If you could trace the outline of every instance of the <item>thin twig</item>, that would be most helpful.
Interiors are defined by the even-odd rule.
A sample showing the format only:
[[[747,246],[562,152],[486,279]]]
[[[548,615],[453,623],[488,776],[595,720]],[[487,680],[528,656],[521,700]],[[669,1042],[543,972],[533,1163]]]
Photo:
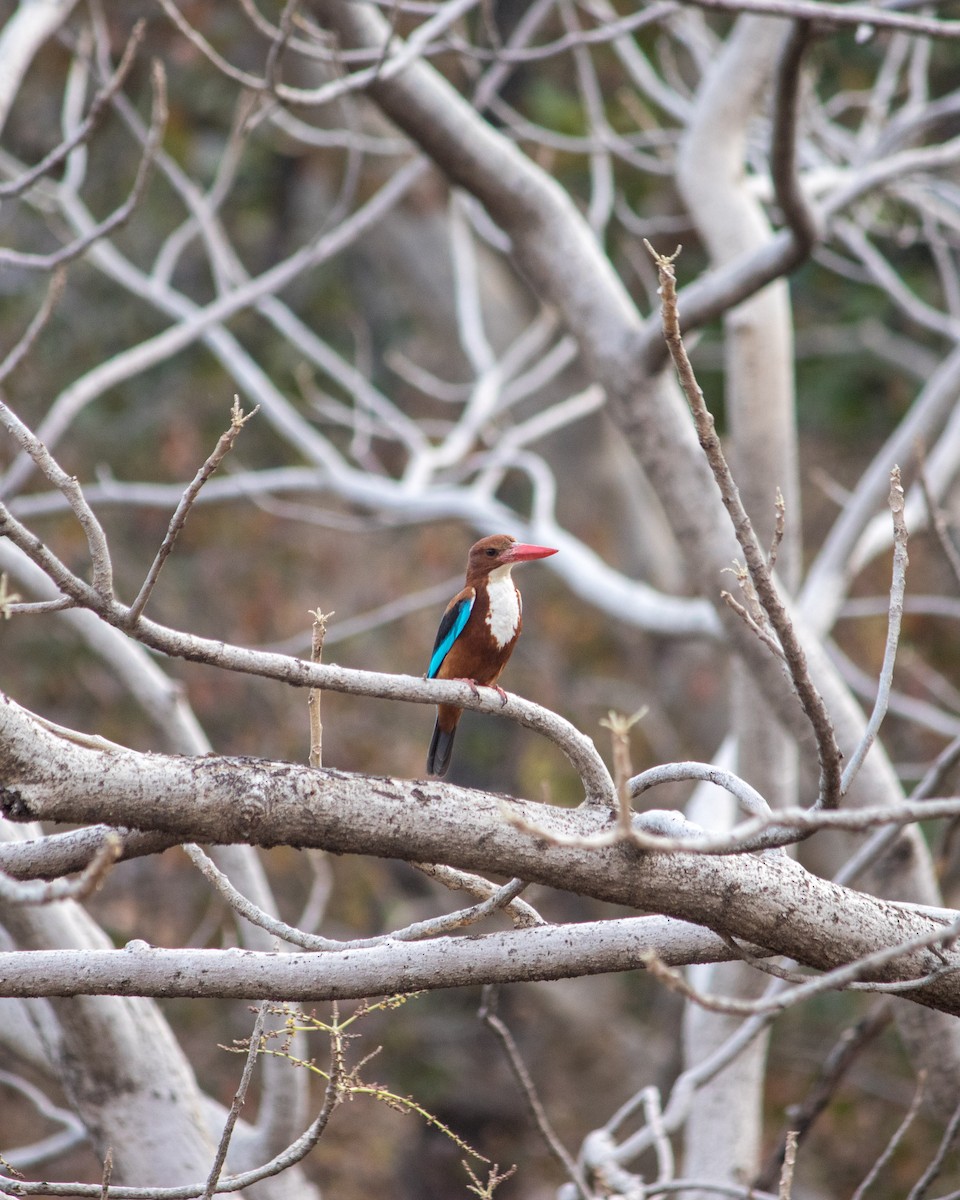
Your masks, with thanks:
[[[885,1147],[853,1194],[850,1200],[862,1200],[866,1191],[880,1175],[892,1158],[897,1148],[906,1134],[920,1110],[925,1090],[927,1074],[926,1069],[921,1069],[918,1074],[917,1085],[907,1113]]]
[[[150,127],[133,185],[127,199],[115,211],[84,234],[59,250],[46,254],[31,254],[0,247],[0,265],[43,271],[50,271],[77,258],[96,242],[123,226],[137,207],[145,191],[163,135],[168,115],[165,72],[161,63],[156,59],[152,65],[153,103]]]
[[[783,1010],[827,990],[908,991],[956,968],[945,959],[939,947],[949,945],[960,933],[960,917],[941,928],[872,952],[851,963],[842,965],[768,998],[751,1000],[701,993],[692,986],[681,973],[664,963],[654,951],[646,951],[639,956],[646,968],[657,978],[673,990],[709,1011],[734,1015],[764,1015]],[[891,984],[883,983],[860,984],[861,976],[887,965],[904,955],[926,947],[941,959],[940,964],[921,977]]]
[[[256,1062],[261,1049],[261,1040],[266,1017],[270,1003],[264,1000],[258,1007],[255,1021],[243,1070],[221,1133],[214,1161],[203,1192],[202,1200],[210,1200],[216,1191],[225,1163],[231,1139],[245,1101],[248,1088]]]
[[[311,688],[308,692],[308,706],[310,737],[310,743],[308,761],[310,766],[316,768],[322,767],[322,722],[321,703],[322,691],[318,688]],[[322,660],[322,652],[329,619],[334,615],[333,611],[325,614],[319,609],[310,611],[313,618],[311,649],[311,661],[319,664]]]
[[[788,1139],[793,1135],[799,1143],[807,1137],[819,1117],[833,1098],[839,1086],[857,1059],[881,1032],[888,1027],[892,1019],[892,1002],[887,998],[877,1003],[868,1015],[845,1029],[820,1066],[818,1073],[801,1103],[791,1106],[787,1114],[789,1125],[784,1131],[780,1142],[754,1180],[754,1186],[767,1191],[776,1185],[786,1156]]]
[[[731,593],[724,590],[720,594],[721,600],[744,621],[756,637],[764,643],[776,658],[785,663],[785,657],[781,646],[772,633],[766,628],[755,620],[746,607],[734,598]]]
[[[739,491],[725,459],[712,415],[709,411],[691,365],[681,336],[677,302],[674,262],[679,250],[672,256],[660,255],[646,242],[647,247],[657,266],[661,292],[663,334],[693,416],[699,440],[720,489],[722,500],[729,514],[758,598],[781,644],[789,673],[802,707],[816,738],[820,768],[820,785],[816,807],[835,809],[841,797],[841,756],[830,717],[808,670],[805,654],[787,610],[780,597],[752,524],[740,498]]]
[[[785,534],[786,514],[785,500],[778,486],[775,493],[775,521],[771,544],[768,554],[768,567],[772,571],[775,566],[780,548]]]
[[[215,448],[184,492],[168,526],[166,534],[136,598],[130,607],[127,620],[130,627],[137,623],[153,591],[166,560],[173,548],[196,498],[207,479],[216,471],[222,461],[232,448],[243,427],[260,410],[258,405],[248,414],[244,414],[239,403],[239,398],[235,397],[231,412],[231,422],[229,427],[220,437]]]
[[[134,26],[117,68],[93,99],[86,117],[69,136],[34,165],[13,180],[0,184],[0,199],[10,198],[22,194],[39,179],[55,170],[79,144],[87,140],[104,113],[109,103],[122,86],[132,67],[146,30],[146,20],[140,19]]]
[[[928,513],[928,524],[932,528],[956,583],[960,588],[960,554],[950,534],[946,516],[943,511],[936,503],[926,474],[925,465],[921,458],[918,473],[918,480]]]
[[[414,868],[450,889],[466,891],[484,901],[496,900],[497,904],[511,920],[515,928],[526,928],[545,925],[546,921],[529,902],[515,897],[505,902],[504,897],[507,888],[518,882],[514,880],[500,887],[482,877],[441,864],[411,863]]]
[[[904,495],[899,467],[895,465],[891,472],[888,502],[892,513],[894,536],[893,568],[888,611],[888,622],[884,656],[879,678],[875,704],[862,738],[846,766],[841,779],[841,793],[846,795],[873,743],[888,708],[903,614],[903,602],[908,562],[907,545],[908,533],[904,518]]]
[[[110,1186],[113,1170],[113,1152],[112,1147],[108,1147],[104,1156],[101,1180],[101,1196],[102,1200],[108,1200]]]
[[[371,937],[341,941],[309,933],[290,925],[267,912],[241,893],[198,845],[186,845],[184,849],[193,864],[217,890],[235,912],[251,923],[291,944],[306,950],[318,952],[335,952],[371,948],[398,941],[420,941],[439,936],[478,922],[502,908],[506,908],[526,885],[523,881],[515,879],[499,887],[490,884],[491,891],[481,903],[447,914],[413,923],[399,929]],[[521,923],[525,926],[545,924],[537,914],[535,920],[527,919]]]
[[[15,346],[10,350],[0,365],[0,384],[7,379],[26,357],[40,333],[46,325],[56,305],[62,296],[67,272],[62,268],[57,268],[52,276],[42,305]]]
[[[632,830],[632,795],[637,794],[632,791],[631,786],[632,765],[630,752],[629,731],[645,714],[648,709],[644,708],[628,717],[610,710],[606,718],[600,719],[600,725],[610,730],[613,756],[613,774],[618,803],[618,828],[622,837],[629,840]]]
[[[960,1104],[958,1104],[947,1125],[942,1137],[936,1153],[928,1166],[909,1193],[906,1200],[922,1200],[928,1189],[940,1173],[943,1167],[944,1161],[954,1142],[960,1129]]]
[[[113,572],[109,548],[104,530],[87,502],[77,479],[67,474],[29,427],[19,418],[0,396],[0,423],[48,480],[63,494],[85,534],[91,559],[93,589],[99,599],[113,598]],[[28,532],[29,543],[37,554],[42,554],[49,560],[58,561]],[[72,575],[63,564],[57,564],[65,575]]]
[[[787,1135],[784,1159],[780,1176],[778,1190],[778,1200],[790,1200],[792,1195],[793,1181],[796,1162],[798,1138],[796,1131],[791,1131]]]
[[[411,34],[383,62],[380,46],[376,48],[374,65],[344,75],[340,74],[316,88],[303,89],[263,78],[237,68],[215,50],[213,46],[185,19],[173,0],[159,0],[166,14],[183,35],[226,77],[257,93],[270,92],[285,104],[317,108],[353,91],[367,88],[376,81],[384,81],[400,73],[427,51],[436,38],[442,38],[447,29],[477,4],[480,0],[449,0]],[[344,57],[340,50],[337,56]]]
[[[554,1131],[514,1039],[508,1027],[494,1011],[497,998],[497,987],[487,984],[483,989],[481,1007],[478,1014],[481,1019],[500,1041],[506,1053],[509,1064],[522,1093],[536,1127],[551,1153],[577,1188],[583,1200],[594,1200],[593,1195],[580,1168],[570,1155]]]

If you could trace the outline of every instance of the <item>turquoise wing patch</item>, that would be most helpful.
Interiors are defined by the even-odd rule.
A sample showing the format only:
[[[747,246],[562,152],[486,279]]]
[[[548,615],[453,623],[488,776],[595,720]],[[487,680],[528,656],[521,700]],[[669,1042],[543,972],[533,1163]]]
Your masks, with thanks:
[[[462,600],[445,614],[440,626],[427,673],[427,678],[435,678],[445,658],[464,627],[471,613],[475,597],[471,596]]]

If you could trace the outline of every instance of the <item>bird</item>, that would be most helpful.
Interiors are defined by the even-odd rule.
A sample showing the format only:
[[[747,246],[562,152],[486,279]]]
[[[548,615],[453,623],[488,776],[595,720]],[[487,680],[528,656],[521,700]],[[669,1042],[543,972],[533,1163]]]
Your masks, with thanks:
[[[479,686],[495,687],[506,703],[506,693],[498,685],[498,680],[512,653],[521,631],[522,607],[520,594],[511,576],[513,566],[522,562],[544,558],[557,553],[557,549],[519,542],[510,535],[501,534],[484,537],[470,548],[467,562],[465,586],[447,605],[439,626],[426,678],[457,679],[467,682],[476,691]],[[443,776],[448,769],[457,726],[463,710],[454,705],[440,703],[427,760],[427,772],[433,776]]]

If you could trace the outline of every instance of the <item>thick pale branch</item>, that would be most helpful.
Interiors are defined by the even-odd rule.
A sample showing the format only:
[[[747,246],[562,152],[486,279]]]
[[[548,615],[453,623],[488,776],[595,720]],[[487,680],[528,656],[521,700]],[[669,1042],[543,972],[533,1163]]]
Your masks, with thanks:
[[[35,880],[18,881],[0,872],[0,902],[10,905],[45,904],[68,899],[82,900],[98,888],[119,856],[121,845],[120,838],[108,831],[103,840],[77,879],[70,881],[56,879],[46,882]]]
[[[866,26],[870,28],[896,29],[936,38],[952,39],[960,38],[960,22],[898,12],[867,4],[838,4],[822,2],[818,0],[691,0],[697,7],[737,13],[750,12],[791,19],[808,20],[839,26]]]
[[[555,979],[644,968],[643,956],[655,948],[659,958],[672,964],[726,960],[735,954],[720,937],[686,923],[660,917],[642,917],[565,926],[546,926],[467,937],[440,938],[424,944],[389,944],[368,949],[317,954],[157,948],[138,941],[121,950],[73,951],[27,951],[0,953],[0,996],[134,995],[313,1001],[346,999],[488,983]]]
[[[616,815],[595,806],[572,810],[517,800],[511,802],[523,819],[543,834],[532,834],[503,821],[499,798],[434,782],[375,778],[250,759],[190,758],[92,750],[46,731],[9,699],[0,706],[0,769],[3,811],[14,819],[83,823],[89,821],[175,833],[183,840],[214,843],[242,841],[265,846],[285,844],[407,860],[442,862],[464,870],[499,873],[690,921],[824,970],[851,963],[869,953],[945,928],[935,919],[817,879],[784,854],[713,858],[682,853],[659,855],[616,844],[589,850],[553,844],[550,837],[590,837],[615,823]],[[941,951],[916,950],[871,974],[877,982],[920,978],[943,967]],[[910,997],[950,1012],[960,1012],[960,992],[954,973],[935,977]]]

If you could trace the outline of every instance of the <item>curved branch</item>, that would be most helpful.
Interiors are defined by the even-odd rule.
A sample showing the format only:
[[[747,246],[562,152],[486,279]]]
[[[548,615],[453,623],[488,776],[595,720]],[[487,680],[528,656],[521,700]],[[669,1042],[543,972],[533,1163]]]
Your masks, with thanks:
[[[770,154],[771,172],[775,195],[787,224],[793,234],[795,263],[785,268],[785,273],[804,260],[821,236],[819,225],[801,189],[797,169],[796,154],[799,125],[799,104],[802,60],[811,39],[811,24],[806,20],[796,22],[783,48],[778,66]]]
[[[361,671],[315,663],[282,655],[256,651],[169,629],[141,616],[131,623],[131,609],[98,591],[71,573],[63,563],[15,519],[0,502],[0,537],[6,536],[30,557],[67,596],[80,606],[94,612],[108,624],[129,634],[143,644],[170,656],[231,670],[276,679],[294,686],[421,703],[451,703],[470,710],[501,714],[548,737],[564,752],[582,780],[589,802],[613,805],[614,784],[593,742],[565,719],[547,709],[508,693],[506,703],[495,689],[477,690],[467,683]]]

